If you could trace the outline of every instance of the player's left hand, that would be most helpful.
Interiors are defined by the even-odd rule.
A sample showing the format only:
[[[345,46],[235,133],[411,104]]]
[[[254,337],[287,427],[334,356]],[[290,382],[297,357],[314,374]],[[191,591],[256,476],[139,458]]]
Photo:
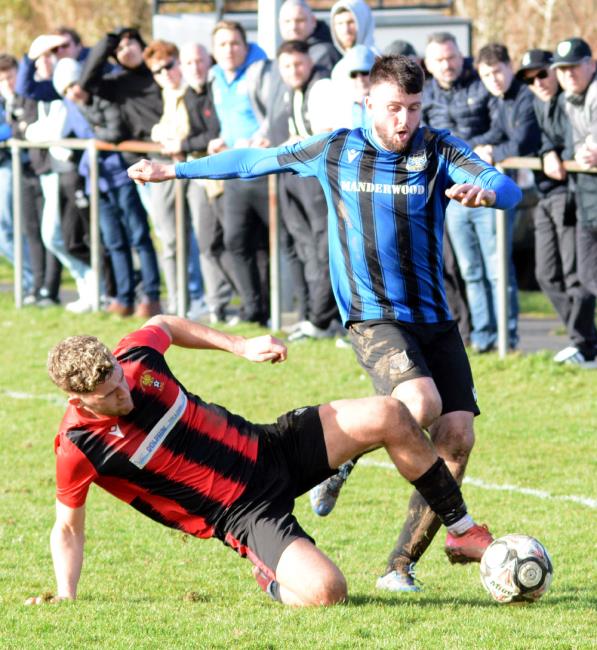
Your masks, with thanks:
[[[446,190],[445,193],[447,197],[456,201],[467,207],[489,207],[495,204],[496,196],[495,191],[487,190],[472,184],[456,184]]]
[[[245,340],[242,356],[250,361],[259,362],[264,362],[269,361],[273,363],[277,363],[285,361],[287,357],[287,349],[284,343],[280,340],[269,335],[264,335]]]

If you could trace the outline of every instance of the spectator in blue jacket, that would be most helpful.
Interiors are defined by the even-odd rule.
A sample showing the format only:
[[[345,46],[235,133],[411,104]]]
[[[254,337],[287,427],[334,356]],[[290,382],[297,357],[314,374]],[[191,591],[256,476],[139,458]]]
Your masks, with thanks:
[[[221,127],[220,136],[209,143],[208,154],[214,154],[229,148],[248,147],[258,147],[268,144],[260,134],[260,126],[264,120],[269,77],[263,64],[267,58],[265,52],[256,44],[247,42],[245,31],[241,24],[231,21],[219,21],[212,32],[213,53],[216,63],[210,70],[211,89],[215,108]],[[268,188],[266,179],[261,178],[249,181],[235,180],[226,181],[224,193],[224,244],[234,260],[235,282],[241,295],[241,320],[266,324],[269,311],[268,207]]]

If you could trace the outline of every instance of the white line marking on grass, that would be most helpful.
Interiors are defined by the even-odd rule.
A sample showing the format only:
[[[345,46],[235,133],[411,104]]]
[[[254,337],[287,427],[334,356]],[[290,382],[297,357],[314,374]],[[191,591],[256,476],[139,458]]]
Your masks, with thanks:
[[[61,406],[67,406],[67,400],[56,395],[47,394],[43,394],[39,395],[26,393],[22,392],[12,391],[3,391],[4,395],[13,399],[18,400],[40,400],[45,401]]]
[[[583,496],[571,495],[554,495],[546,491],[506,484],[500,485],[501,484],[488,483],[482,480],[466,476],[463,482],[476,487],[492,491],[503,491],[532,496],[545,500],[557,500],[574,502],[594,509],[597,508],[597,500]],[[395,469],[395,467],[391,462],[378,461],[371,459],[361,459],[358,463],[367,466],[389,469]]]

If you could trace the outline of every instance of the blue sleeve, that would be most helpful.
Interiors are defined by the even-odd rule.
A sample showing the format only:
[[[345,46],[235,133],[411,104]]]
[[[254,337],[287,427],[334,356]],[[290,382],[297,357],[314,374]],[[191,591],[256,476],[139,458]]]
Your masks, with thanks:
[[[234,178],[249,179],[275,173],[291,172],[303,176],[317,176],[321,155],[329,138],[329,133],[322,136],[315,136],[293,145],[266,149],[250,148],[231,149],[218,154],[175,165],[176,178],[196,178],[229,179]]]
[[[519,187],[511,179],[480,159],[464,142],[453,136],[449,136],[439,142],[439,152],[440,160],[445,164],[448,177],[454,184],[469,183],[480,186],[484,189],[496,191],[496,202],[492,207],[505,210],[515,207],[522,198],[522,193]]]
[[[12,130],[11,126],[7,123],[3,123],[1,124],[0,125],[0,141],[4,141],[8,139],[12,136]]]
[[[56,91],[51,80],[35,81],[35,63],[25,54],[19,65],[16,83],[16,93],[21,96],[38,101],[52,101],[61,98]]]

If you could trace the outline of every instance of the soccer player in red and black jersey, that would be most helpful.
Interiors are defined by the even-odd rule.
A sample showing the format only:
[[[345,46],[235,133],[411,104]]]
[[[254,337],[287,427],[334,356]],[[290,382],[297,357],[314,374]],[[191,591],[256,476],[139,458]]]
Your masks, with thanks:
[[[93,336],[76,336],[65,339],[50,352],[47,369],[53,381],[70,396],[55,444],[57,471],[56,521],[51,534],[51,548],[57,584],[56,601],[75,598],[83,562],[85,503],[89,487],[93,482],[156,521],[200,538],[216,537],[254,563],[253,573],[260,586],[273,598],[290,605],[327,605],[343,601],[348,593],[344,576],[332,561],[322,553],[292,515],[295,498],[334,473],[337,466],[370,448],[384,446],[399,472],[417,488],[452,533],[463,542],[459,552],[467,554],[467,531],[476,526],[465,507],[458,485],[405,406],[395,398],[379,397],[336,401],[319,406],[299,408],[282,416],[273,425],[256,425],[189,392],[176,378],[163,357],[169,346],[227,351],[255,362],[283,362],[288,351],[282,342],[270,336],[245,339],[173,316],[155,316],[140,329],[122,339],[112,352]],[[43,597],[32,597],[29,605],[48,601]]]

